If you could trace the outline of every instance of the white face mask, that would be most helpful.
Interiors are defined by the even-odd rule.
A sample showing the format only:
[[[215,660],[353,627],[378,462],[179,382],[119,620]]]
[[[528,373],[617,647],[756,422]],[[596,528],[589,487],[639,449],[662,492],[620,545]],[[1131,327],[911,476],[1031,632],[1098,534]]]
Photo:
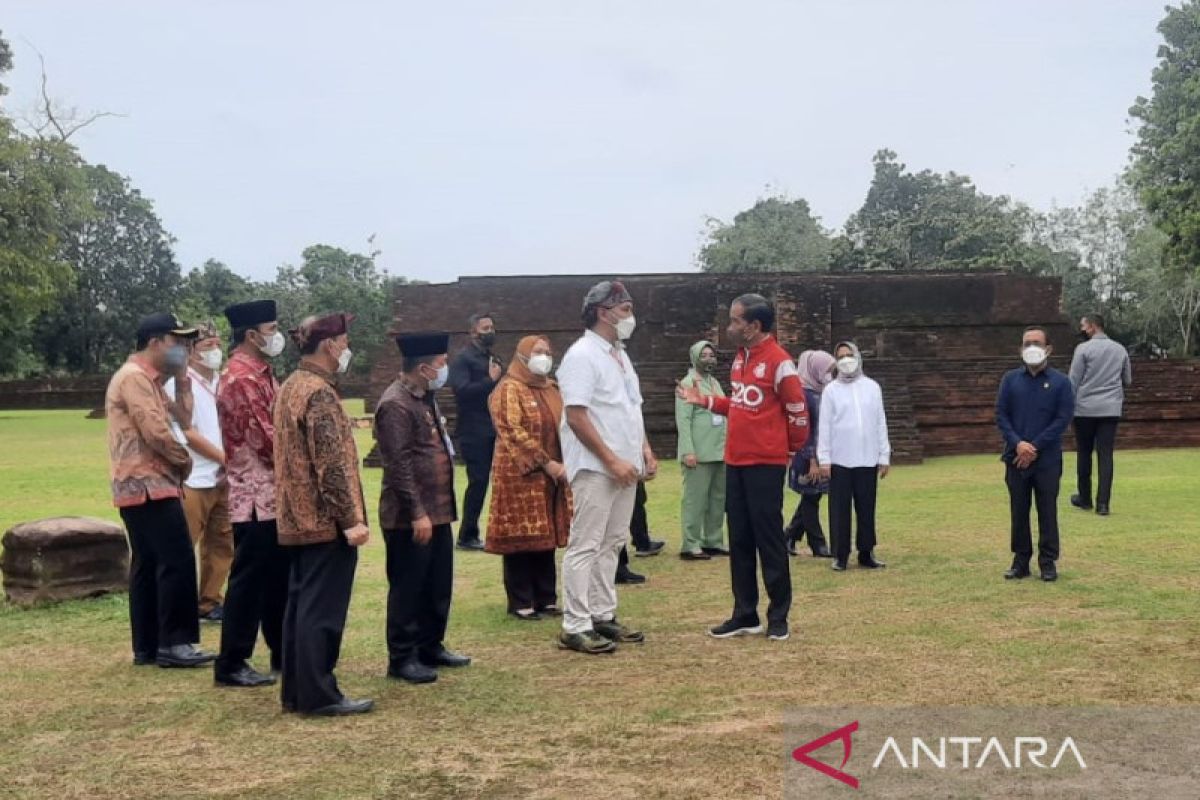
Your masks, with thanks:
[[[1023,349],[1022,354],[1022,358],[1025,364],[1032,367],[1038,366],[1044,363],[1047,359],[1048,355],[1045,349],[1037,345],[1033,345]]]
[[[836,364],[838,371],[845,376],[849,376],[853,374],[857,371],[858,363],[857,359],[853,357],[847,356],[838,360]]]
[[[435,392],[445,386],[447,381],[450,377],[450,366],[444,364],[438,368],[438,377],[430,381],[430,390]]]
[[[528,361],[528,366],[531,372],[540,376],[544,376],[549,374],[553,366],[553,358],[547,354],[535,354],[530,357]]]
[[[282,332],[276,331],[270,337],[266,337],[266,340],[260,351],[266,356],[270,358],[276,357],[283,351],[285,344],[285,340]]]
[[[631,315],[618,321],[615,325],[617,335],[620,340],[626,340],[631,337],[636,327],[636,323],[635,316]]]
[[[341,352],[338,358],[338,364],[337,371],[340,373],[345,373],[349,368],[353,355],[351,350],[348,348]]]
[[[213,350],[204,351],[198,354],[201,362],[206,368],[215,372],[220,368],[223,358],[222,353],[220,349],[211,349]]]

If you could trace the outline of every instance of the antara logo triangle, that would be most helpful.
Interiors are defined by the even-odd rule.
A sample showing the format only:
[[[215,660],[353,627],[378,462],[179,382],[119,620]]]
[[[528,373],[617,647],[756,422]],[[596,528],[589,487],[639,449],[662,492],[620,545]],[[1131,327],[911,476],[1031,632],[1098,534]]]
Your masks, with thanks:
[[[802,745],[793,751],[793,759],[829,777],[839,781],[855,789],[859,789],[859,782],[857,778],[842,771],[852,754],[852,734],[859,729],[859,722],[856,721]],[[837,769],[808,755],[838,740],[842,741],[844,757]]]

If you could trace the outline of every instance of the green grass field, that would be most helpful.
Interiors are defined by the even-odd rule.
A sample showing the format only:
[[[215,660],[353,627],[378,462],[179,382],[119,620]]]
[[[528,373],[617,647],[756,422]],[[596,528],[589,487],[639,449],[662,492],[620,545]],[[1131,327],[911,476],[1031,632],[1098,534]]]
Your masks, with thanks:
[[[730,612],[727,563],[678,561],[679,470],[669,463],[649,490],[652,533],[669,542],[665,555],[636,562],[650,583],[621,590],[621,617],[647,631],[647,643],[605,658],[557,652],[554,621],[528,624],[506,617],[498,558],[483,554],[458,555],[449,644],[475,657],[475,665],[418,688],[385,679],[383,545],[376,528],[360,563],[339,675],[344,691],[377,699],[376,713],[354,719],[310,719],[281,715],[275,690],[216,690],[209,672],[132,668],[124,595],[25,611],[0,604],[0,794],[24,797],[233,797],[758,798],[782,794],[783,711],[799,706],[874,705],[1179,705],[1200,703],[1200,511],[1195,500],[1200,468],[1197,450],[1120,452],[1113,517],[1102,519],[1061,505],[1063,553],[1058,584],[1002,581],[1008,563],[1007,504],[1000,465],[994,456],[935,459],[919,467],[898,467],[880,488],[880,553],[888,569],[832,574],[826,561],[795,558],[791,641],[711,640],[704,631]],[[104,421],[85,420],[83,412],[8,412],[0,412],[0,528],[43,516],[82,514],[118,520],[107,497]],[[378,501],[379,472],[365,472],[368,505]],[[206,625],[203,645],[215,649],[220,631]],[[360,451],[369,449],[369,431],[360,431]]]

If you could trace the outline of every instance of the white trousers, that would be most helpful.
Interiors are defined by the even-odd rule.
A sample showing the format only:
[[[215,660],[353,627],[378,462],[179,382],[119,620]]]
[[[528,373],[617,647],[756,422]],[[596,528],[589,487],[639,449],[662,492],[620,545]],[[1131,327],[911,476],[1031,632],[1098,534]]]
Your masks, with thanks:
[[[571,483],[574,505],[569,541],[562,560],[562,578],[564,601],[563,630],[568,633],[582,633],[592,629],[594,620],[607,621],[614,619],[617,606],[615,579],[620,549],[628,539],[636,494],[636,486],[623,487],[605,473],[580,469]]]

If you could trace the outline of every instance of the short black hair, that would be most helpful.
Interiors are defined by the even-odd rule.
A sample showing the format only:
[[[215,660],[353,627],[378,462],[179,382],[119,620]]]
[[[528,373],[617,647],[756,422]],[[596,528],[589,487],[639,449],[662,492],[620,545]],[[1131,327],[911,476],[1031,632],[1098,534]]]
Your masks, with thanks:
[[[774,328],[776,315],[773,304],[763,296],[755,293],[747,293],[736,298],[733,302],[743,307],[743,315],[746,322],[760,322],[762,333],[771,333]]]
[[[598,315],[600,306],[595,305],[587,307],[582,314],[582,321],[586,329],[593,329],[599,320]]]
[[[491,312],[473,313],[468,319],[468,331],[473,332],[476,326],[484,319],[491,319],[494,324],[495,318]]]
[[[1093,312],[1082,316],[1083,321],[1101,330],[1105,330],[1105,320],[1102,314]]]
[[[1048,331],[1045,327],[1038,325],[1032,325],[1024,328],[1023,334],[1036,331],[1040,331],[1044,336],[1046,344],[1051,344],[1050,335]]]
[[[154,335],[150,336],[138,335],[136,341],[136,350],[141,351],[148,347],[149,343],[155,339],[162,339],[163,335]]]
[[[411,356],[406,356],[402,357],[402,371],[405,373],[410,373],[414,371],[421,365],[431,364],[438,358],[440,354],[433,354],[433,355]]]

